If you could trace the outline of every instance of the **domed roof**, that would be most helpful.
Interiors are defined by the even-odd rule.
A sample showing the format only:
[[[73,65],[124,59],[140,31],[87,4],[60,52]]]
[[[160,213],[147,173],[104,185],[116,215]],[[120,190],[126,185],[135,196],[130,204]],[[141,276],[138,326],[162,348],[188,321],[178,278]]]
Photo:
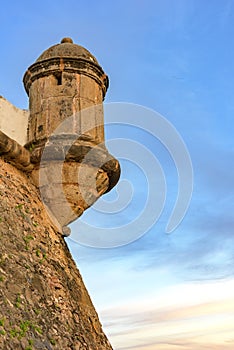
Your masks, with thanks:
[[[70,38],[63,38],[60,44],[57,44],[49,48],[42,53],[36,61],[37,62],[38,62],[52,58],[61,57],[66,57],[79,58],[83,59],[88,60],[98,65],[98,61],[96,59],[88,50],[83,47],[73,43],[72,39]]]

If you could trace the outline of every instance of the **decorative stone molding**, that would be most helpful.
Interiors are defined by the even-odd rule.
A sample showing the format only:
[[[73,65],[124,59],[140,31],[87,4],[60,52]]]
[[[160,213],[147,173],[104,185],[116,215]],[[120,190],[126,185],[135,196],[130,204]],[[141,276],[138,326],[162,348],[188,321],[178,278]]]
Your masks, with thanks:
[[[34,166],[33,165],[30,160],[30,152],[14,140],[9,137],[1,131],[0,132],[0,154],[3,158],[11,163],[17,167],[17,169],[22,170],[26,172],[30,172],[32,171]]]

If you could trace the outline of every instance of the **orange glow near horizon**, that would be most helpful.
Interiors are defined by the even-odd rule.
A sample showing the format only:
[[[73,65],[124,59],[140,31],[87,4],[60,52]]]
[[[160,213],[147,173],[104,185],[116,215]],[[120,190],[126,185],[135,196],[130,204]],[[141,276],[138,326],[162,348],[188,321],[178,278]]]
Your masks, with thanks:
[[[234,280],[223,280],[214,282],[182,284],[177,286],[169,287],[165,290],[161,290],[160,294],[154,297],[145,297],[145,302],[140,303],[134,300],[120,307],[110,308],[102,312],[102,317],[105,327],[106,332],[109,336],[115,350],[156,350],[171,350],[184,349],[188,350],[207,349],[234,349]]]

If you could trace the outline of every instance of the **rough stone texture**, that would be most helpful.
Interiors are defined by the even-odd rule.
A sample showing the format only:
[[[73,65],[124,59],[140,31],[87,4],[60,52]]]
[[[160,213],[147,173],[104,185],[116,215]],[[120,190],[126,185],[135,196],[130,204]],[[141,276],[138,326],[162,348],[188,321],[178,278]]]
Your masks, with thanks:
[[[90,166],[85,164],[81,164],[77,162],[48,162],[37,171],[33,171],[32,175],[39,177],[33,179],[35,184],[40,177],[40,190],[42,198],[44,202],[50,210],[56,220],[62,228],[76,219],[104,193],[106,192],[109,186],[109,179],[107,173],[101,169]]]
[[[81,46],[73,44],[73,40],[70,38],[65,38],[61,40],[62,46],[59,44],[54,45],[48,49],[43,52],[37,60],[38,63],[38,61],[42,61],[46,59],[54,57],[54,58],[59,57],[77,57],[85,59],[95,63],[98,64],[97,60],[96,59],[88,50]]]
[[[62,72],[59,86],[55,75],[51,75],[37,79],[32,84],[29,91],[30,108],[30,112],[28,134],[28,145],[44,142],[56,129],[65,120],[70,117],[69,132],[79,135],[88,135],[94,146],[104,141],[104,127],[103,112],[100,107],[90,109],[82,114],[79,111],[102,104],[102,91],[100,87],[95,81],[89,77],[79,74]],[[74,120],[73,123],[72,116]]]
[[[31,183],[29,178],[14,167],[0,159],[0,349],[7,350],[50,350],[54,349],[61,350],[108,350],[112,348],[103,332],[96,313],[78,270],[63,239],[51,222],[40,200],[37,188]]]

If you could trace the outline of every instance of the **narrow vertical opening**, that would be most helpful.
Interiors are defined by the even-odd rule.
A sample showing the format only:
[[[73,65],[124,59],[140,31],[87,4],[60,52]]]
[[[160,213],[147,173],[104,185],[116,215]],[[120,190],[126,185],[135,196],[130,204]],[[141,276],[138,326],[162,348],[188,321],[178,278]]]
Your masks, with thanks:
[[[55,76],[57,85],[62,85],[62,72],[59,72],[54,75]]]

